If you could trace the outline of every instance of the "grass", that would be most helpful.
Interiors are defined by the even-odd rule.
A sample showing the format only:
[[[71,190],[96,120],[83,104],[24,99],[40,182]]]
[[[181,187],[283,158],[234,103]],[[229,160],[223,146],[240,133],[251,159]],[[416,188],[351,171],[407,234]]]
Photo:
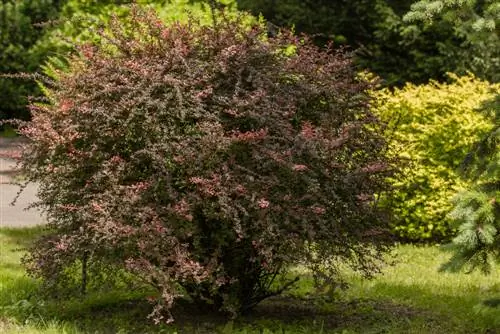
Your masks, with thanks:
[[[4,125],[2,130],[1,128],[0,131],[0,137],[7,138],[13,138],[18,136],[18,135],[15,129],[8,125]]]
[[[281,333],[297,334],[304,333],[500,333],[500,272],[498,267],[489,277],[478,273],[468,274],[446,274],[438,272],[439,265],[450,256],[436,247],[397,246],[395,252],[396,265],[385,269],[384,274],[370,281],[351,276],[352,286],[347,291],[338,293],[334,302],[313,294],[312,283],[305,272],[296,288],[285,295],[264,302],[251,314],[232,321],[218,315],[208,314],[192,305],[181,303],[174,310],[176,324],[155,326],[145,319],[150,307],[144,300],[144,292],[118,291],[88,296],[84,299],[74,298],[56,301],[39,297],[37,292],[38,282],[26,277],[19,263],[24,248],[41,232],[41,228],[9,229],[0,229],[0,333],[38,333],[42,334],[57,333],[198,333],[245,334],[260,333],[264,334]]]

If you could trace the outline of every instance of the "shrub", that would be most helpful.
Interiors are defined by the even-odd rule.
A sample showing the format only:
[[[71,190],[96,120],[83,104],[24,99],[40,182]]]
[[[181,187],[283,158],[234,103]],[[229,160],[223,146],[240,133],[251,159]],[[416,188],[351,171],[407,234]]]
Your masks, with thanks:
[[[83,270],[83,286],[105,276],[99,274],[103,267],[132,274],[158,290],[152,315],[157,320],[163,319],[177,297],[187,295],[234,314],[249,309],[261,300],[287,288],[293,281],[279,280],[291,265],[304,264],[312,268],[319,283],[332,284],[338,281],[338,265],[342,261],[366,276],[374,274],[389,241],[386,215],[373,200],[374,195],[389,189],[387,178],[392,172],[391,162],[384,155],[386,146],[380,122],[369,111],[366,82],[357,79],[348,55],[331,51],[321,51],[305,39],[284,33],[268,40],[262,27],[244,28],[238,20],[219,20],[212,28],[193,22],[166,27],[154,14],[134,8],[132,15],[123,22],[113,21],[99,44],[79,46],[80,53],[69,58],[67,71],[52,69],[52,78],[44,79],[50,104],[31,106],[33,120],[20,128],[21,133],[32,140],[23,153],[21,166],[28,180],[39,183],[39,204],[48,214],[50,233],[35,244],[25,262],[32,276],[43,278],[47,288],[58,288],[70,283],[76,270]]]
[[[381,118],[388,121],[393,143],[392,154],[407,160],[408,164],[403,173],[405,178],[394,182],[397,191],[389,204],[395,210],[396,218],[394,229],[399,236],[412,240],[424,241],[449,239],[453,232],[448,215],[452,207],[449,200],[457,191],[467,186],[468,182],[460,178],[457,169],[472,145],[485,135],[493,126],[492,118],[478,111],[484,101],[488,101],[497,94],[500,87],[470,76],[458,77],[450,75],[451,82],[442,84],[432,81],[426,85],[417,86],[409,84],[403,88],[392,91],[385,89],[374,93],[377,101],[375,108]]]

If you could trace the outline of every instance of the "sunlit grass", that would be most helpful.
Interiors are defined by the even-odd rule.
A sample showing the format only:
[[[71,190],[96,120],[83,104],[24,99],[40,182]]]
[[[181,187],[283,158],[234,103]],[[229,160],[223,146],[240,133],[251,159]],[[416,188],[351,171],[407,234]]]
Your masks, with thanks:
[[[24,229],[0,229],[0,333],[10,334],[15,333],[69,333],[73,334],[94,333],[262,333],[419,333],[500,333],[500,278],[498,266],[489,277],[479,273],[463,274],[438,273],[439,266],[450,256],[436,247],[397,246],[395,250],[395,266],[387,267],[382,275],[370,281],[351,276],[351,289],[336,294],[337,299],[333,301],[315,294],[307,272],[302,272],[302,278],[295,289],[284,296],[263,302],[253,313],[232,321],[219,315],[209,314],[187,303],[181,303],[174,309],[175,325],[154,326],[146,317],[151,307],[144,299],[144,291],[115,291],[56,301],[40,298],[38,291],[39,283],[26,276],[19,262],[23,253],[23,248],[42,232],[41,228]]]
[[[378,300],[388,301],[421,309],[426,317],[433,320],[435,324],[454,332],[473,333],[479,333],[488,330],[500,330],[500,308],[488,306],[494,304],[496,298],[500,298],[500,271],[498,266],[494,268],[493,272],[486,276],[479,272],[469,274],[463,273],[457,274],[439,272],[440,265],[449,258],[450,254],[437,247],[404,245],[397,248],[395,253],[397,262],[396,266],[387,268],[383,276],[371,281],[353,279],[353,288],[347,292],[349,297],[354,299],[367,297]]]

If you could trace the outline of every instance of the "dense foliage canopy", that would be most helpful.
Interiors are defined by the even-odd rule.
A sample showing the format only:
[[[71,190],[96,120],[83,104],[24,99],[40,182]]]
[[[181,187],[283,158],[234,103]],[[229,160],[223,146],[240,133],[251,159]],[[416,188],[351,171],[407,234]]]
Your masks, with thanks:
[[[57,17],[59,8],[63,1],[53,0],[40,0],[36,1],[26,0],[9,0],[0,2],[0,74],[4,73],[35,72],[43,60],[44,55],[34,51],[32,47],[43,34],[42,29],[34,25]],[[35,87],[34,83],[0,77],[0,101],[2,101],[0,108],[0,119],[17,117],[22,118],[28,118],[27,105],[27,96],[33,93]]]
[[[62,60],[75,43],[90,42],[99,37],[97,31],[103,27],[113,16],[124,17],[129,11],[129,5],[134,2],[147,6],[153,7],[164,22],[185,21],[189,16],[193,16],[206,23],[210,22],[211,16],[208,2],[195,2],[188,0],[122,0],[118,1],[106,0],[9,0],[0,3],[0,74],[14,74],[22,72],[31,73],[37,72],[49,58],[58,57]],[[11,118],[29,119],[29,112],[27,108],[28,98],[32,96],[39,96],[40,92],[35,83],[31,81],[12,78],[0,77],[0,98],[3,102],[0,106],[0,119]],[[228,15],[234,16],[236,12],[234,0],[222,1]]]
[[[154,318],[163,318],[177,296],[185,294],[236,314],[289,286],[292,281],[279,281],[293,264],[309,264],[317,280],[337,285],[339,263],[346,262],[366,275],[377,271],[377,262],[388,245],[388,229],[403,242],[451,241],[454,255],[442,268],[453,271],[480,268],[488,272],[491,260],[500,258],[499,154],[500,4],[499,0],[142,0],[4,0],[0,4],[0,127],[4,118],[34,119],[20,127],[21,134],[33,140],[23,156],[23,170],[28,180],[40,183],[40,205],[49,215],[51,232],[34,246],[26,262],[32,275],[43,278],[48,287],[60,289],[80,284],[83,289],[102,288],[101,283],[135,275],[157,289]],[[407,164],[402,173],[394,173],[390,163],[402,160]],[[376,87],[360,79],[374,74],[380,79]],[[298,35],[308,33],[303,39],[279,30],[288,26]],[[138,7],[155,9],[156,15],[146,14]],[[44,71],[46,75],[11,75]]]
[[[377,102],[375,108],[382,119],[390,123],[387,135],[393,144],[392,153],[408,161],[404,172],[405,178],[394,181],[397,191],[388,205],[395,210],[397,217],[395,228],[396,232],[403,237],[411,240],[448,239],[452,236],[452,229],[448,215],[452,207],[450,200],[456,192],[468,186],[468,181],[461,178],[458,169],[472,145],[481,139],[494,127],[493,115],[479,111],[483,104],[495,98],[500,92],[500,85],[487,83],[472,76],[459,77],[451,76],[452,82],[441,84],[437,82],[417,86],[410,84],[401,89],[392,90],[386,89],[373,92]]]
[[[363,0],[350,1],[336,0],[322,1],[304,0],[238,0],[239,8],[250,10],[257,16],[261,12],[266,19],[279,26],[295,27],[297,32],[304,32],[315,35],[318,45],[322,45],[329,39],[340,45],[349,46],[356,51],[356,64],[375,73],[385,80],[385,85],[401,85],[406,82],[425,83],[430,79],[445,80],[447,71],[463,75],[469,70],[482,78],[498,82],[499,64],[499,53],[498,30],[493,23],[498,19],[498,1],[421,1]],[[456,3],[467,3],[453,16],[447,15],[458,7]],[[477,29],[482,29],[481,34],[477,33]],[[442,8],[437,12],[436,7]]]
[[[478,77],[497,82],[500,71],[500,45],[498,31],[498,1],[404,1],[382,0],[330,1],[274,0],[270,1],[252,0],[214,0],[213,4],[218,7],[230,8],[233,14],[238,9],[251,11],[256,17],[261,13],[268,22],[271,34],[276,33],[279,26],[294,27],[296,32],[312,34],[316,44],[322,46],[329,41],[333,41],[336,47],[347,47],[356,52],[355,62],[360,68],[367,69],[381,77],[388,86],[401,86],[406,82],[425,83],[430,79],[445,80],[447,71],[462,75],[471,70]],[[2,33],[0,48],[3,58],[0,67],[0,73],[23,72],[35,72],[51,56],[63,56],[73,42],[89,41],[97,37],[94,32],[113,15],[122,16],[128,11],[127,6],[132,0],[111,1],[107,0],[37,0],[33,1],[6,1],[0,6]],[[207,10],[211,1],[193,0],[137,0],[138,4],[154,7],[165,22],[187,18],[186,9],[197,17],[211,18]],[[26,97],[38,93],[34,85],[3,78],[0,82],[0,92],[5,102],[0,108],[4,117],[27,116]],[[48,25],[44,30],[32,24],[59,18],[59,25]]]
[[[28,180],[39,183],[39,205],[48,213],[50,232],[33,246],[26,262],[32,275],[43,278],[48,288],[61,288],[75,281],[75,270],[84,270],[80,284],[94,286],[117,272],[131,273],[156,289],[154,318],[161,321],[177,297],[186,294],[235,314],[250,308],[263,299],[291,285],[283,274],[293,265],[302,264],[311,268],[318,282],[333,286],[339,282],[338,266],[342,263],[367,276],[375,273],[389,242],[387,216],[377,205],[374,197],[391,188],[386,177],[392,174],[392,163],[385,154],[387,148],[382,125],[370,111],[366,90],[370,85],[358,77],[348,56],[331,50],[321,51],[307,40],[284,33],[270,39],[259,25],[246,29],[240,21],[220,17],[213,26],[205,27],[193,21],[165,26],[156,15],[134,8],[131,14],[122,20],[113,20],[97,42],[79,47],[79,54],[68,59],[69,68],[62,70],[50,66],[51,77],[44,79],[49,103],[31,105],[32,121],[21,127],[21,133],[32,141],[23,153],[22,168]]]
[[[473,0],[466,1],[460,0],[433,1],[427,0],[420,0],[411,5],[411,11],[406,14],[404,18],[405,22],[417,22],[433,25],[439,22],[453,28],[453,35],[462,40],[461,47],[462,51],[452,53],[462,62],[460,70],[466,69],[481,77],[494,82],[500,81],[500,2],[496,0],[487,0],[483,1]]]

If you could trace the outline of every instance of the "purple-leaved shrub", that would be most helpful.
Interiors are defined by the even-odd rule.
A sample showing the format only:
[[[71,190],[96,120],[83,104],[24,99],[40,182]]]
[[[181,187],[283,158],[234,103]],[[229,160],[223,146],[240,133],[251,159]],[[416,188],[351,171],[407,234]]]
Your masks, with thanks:
[[[28,180],[39,183],[39,205],[47,213],[50,230],[31,249],[24,261],[31,275],[42,278],[48,288],[59,288],[75,283],[91,286],[93,281],[111,277],[113,272],[126,272],[158,290],[152,315],[156,321],[171,321],[169,311],[177,297],[185,295],[234,314],[250,309],[260,301],[290,286],[284,275],[291,266],[301,264],[310,267],[319,283],[338,283],[338,264],[343,263],[368,276],[376,272],[389,243],[387,215],[376,206],[376,195],[389,189],[387,178],[394,169],[385,154],[387,145],[381,134],[383,125],[370,113],[366,82],[358,78],[348,55],[328,49],[320,50],[306,39],[284,32],[271,39],[260,26],[248,28],[236,20],[219,19],[215,26],[206,27],[193,23],[164,26],[153,13],[134,7],[128,19],[113,21],[98,44],[78,46],[79,52],[68,57],[69,68],[53,71],[52,78],[44,78],[48,103],[31,105],[32,121],[21,126],[19,131],[31,140],[22,155],[21,166]],[[76,277],[75,270],[84,272]]]

